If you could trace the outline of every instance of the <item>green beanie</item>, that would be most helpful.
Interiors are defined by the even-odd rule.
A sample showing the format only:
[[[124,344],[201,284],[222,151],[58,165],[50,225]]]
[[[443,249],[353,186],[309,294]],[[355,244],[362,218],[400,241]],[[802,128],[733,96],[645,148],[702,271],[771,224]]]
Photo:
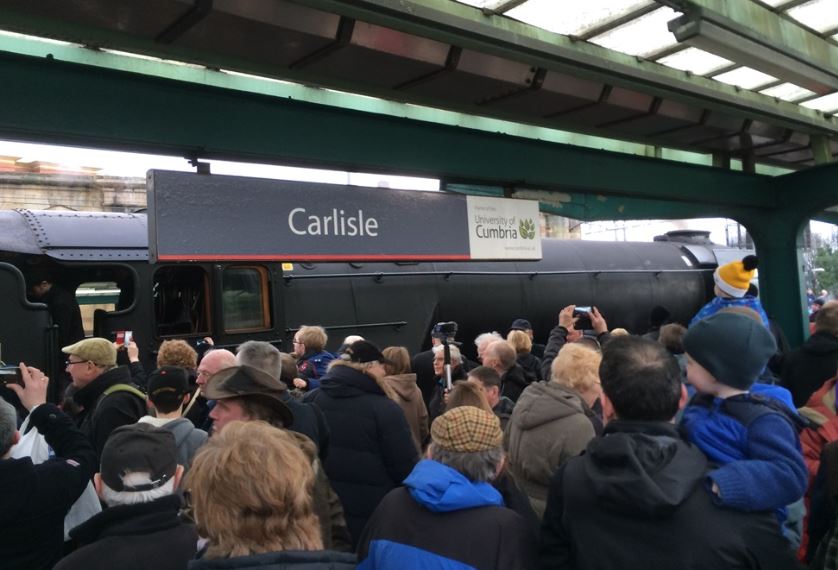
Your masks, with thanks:
[[[776,351],[776,343],[772,335],[763,324],[745,315],[720,312],[698,322],[689,329],[683,340],[685,353],[708,371],[719,382],[733,388],[747,390],[759,377],[771,357]]]

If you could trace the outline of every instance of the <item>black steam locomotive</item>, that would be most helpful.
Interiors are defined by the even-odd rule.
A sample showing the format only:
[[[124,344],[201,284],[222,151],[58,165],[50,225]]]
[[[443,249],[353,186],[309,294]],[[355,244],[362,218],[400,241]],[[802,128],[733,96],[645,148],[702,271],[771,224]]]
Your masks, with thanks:
[[[467,354],[477,333],[505,329],[519,316],[531,320],[537,337],[545,338],[562,307],[570,303],[598,306],[610,325],[642,333],[652,306],[666,306],[677,321],[687,322],[712,292],[711,272],[726,254],[701,232],[673,232],[652,243],[543,240],[543,260],[522,262],[362,263],[205,262],[149,263],[146,214],[127,214],[16,210],[0,212],[0,339],[3,359],[9,362],[25,361],[54,373],[58,337],[46,305],[27,299],[27,277],[47,269],[58,285],[76,294],[85,315],[87,334],[113,339],[121,331],[132,331],[146,365],[153,366],[154,354],[162,339],[181,338],[196,342],[210,335],[219,346],[234,346],[248,339],[267,340],[289,350],[293,332],[303,324],[321,324],[330,332],[330,348],[335,348],[347,334],[359,334],[383,346],[397,344],[416,352],[428,343],[429,330],[438,321],[456,321]]]

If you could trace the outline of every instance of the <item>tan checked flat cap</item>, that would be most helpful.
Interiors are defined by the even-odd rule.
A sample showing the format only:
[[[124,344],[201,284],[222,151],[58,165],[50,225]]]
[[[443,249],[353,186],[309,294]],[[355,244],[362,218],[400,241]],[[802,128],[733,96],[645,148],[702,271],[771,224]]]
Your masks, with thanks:
[[[501,445],[503,437],[498,418],[494,414],[472,406],[462,406],[453,409],[438,417],[433,423],[431,429],[431,436],[434,443],[442,449],[458,452],[478,452],[496,448]]]

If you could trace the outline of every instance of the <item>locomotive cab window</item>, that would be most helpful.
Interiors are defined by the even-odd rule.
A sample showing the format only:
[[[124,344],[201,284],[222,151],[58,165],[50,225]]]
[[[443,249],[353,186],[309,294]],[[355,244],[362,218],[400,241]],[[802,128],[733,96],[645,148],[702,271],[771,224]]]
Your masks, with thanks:
[[[95,321],[97,310],[106,313],[116,311],[122,291],[115,281],[88,282],[80,283],[76,289],[75,296],[80,308],[85,336],[95,335]]]
[[[195,266],[170,266],[157,270],[154,275],[153,293],[154,313],[158,336],[163,337],[179,335],[191,335],[210,334],[209,308],[209,286],[207,276],[203,268]]]
[[[226,332],[239,332],[270,329],[271,324],[269,298],[268,271],[262,266],[236,266],[225,268],[222,275],[222,289],[223,327]]]

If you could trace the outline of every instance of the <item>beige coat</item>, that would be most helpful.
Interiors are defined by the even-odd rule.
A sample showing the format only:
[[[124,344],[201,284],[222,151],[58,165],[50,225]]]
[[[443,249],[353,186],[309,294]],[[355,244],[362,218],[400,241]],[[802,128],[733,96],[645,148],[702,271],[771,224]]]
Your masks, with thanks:
[[[422,445],[429,435],[428,412],[423,400],[421,391],[418,387],[416,381],[416,374],[411,373],[384,377],[384,381],[395,393],[394,401],[399,405],[404,412],[415,444],[420,455],[422,451]]]
[[[549,485],[559,466],[570,458],[579,455],[595,435],[594,428],[589,418],[590,410],[575,391],[552,381],[530,384],[520,396],[507,426],[504,440],[508,453],[510,471],[519,487],[528,497],[539,519],[543,517]]]

